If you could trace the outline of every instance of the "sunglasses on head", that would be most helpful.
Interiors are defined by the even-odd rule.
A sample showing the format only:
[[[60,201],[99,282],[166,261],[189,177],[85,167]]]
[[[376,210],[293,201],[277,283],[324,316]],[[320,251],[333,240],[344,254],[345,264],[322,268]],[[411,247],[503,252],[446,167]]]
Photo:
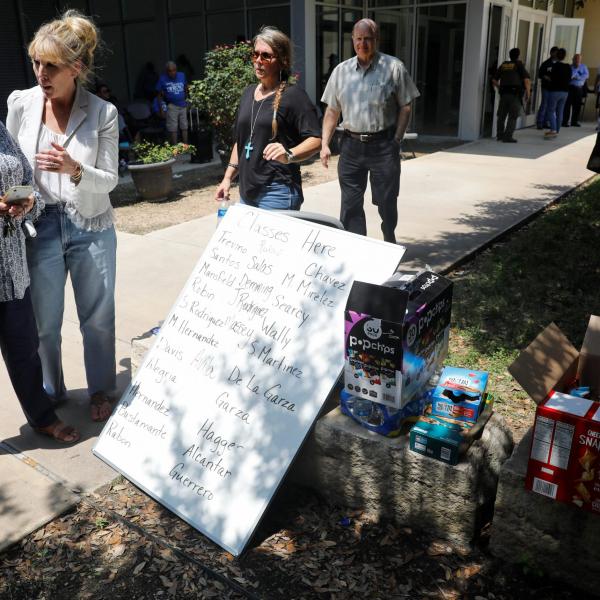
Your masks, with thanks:
[[[255,61],[260,58],[260,59],[265,62],[269,62],[277,58],[274,54],[267,52],[259,52],[255,51],[251,53],[252,61]]]

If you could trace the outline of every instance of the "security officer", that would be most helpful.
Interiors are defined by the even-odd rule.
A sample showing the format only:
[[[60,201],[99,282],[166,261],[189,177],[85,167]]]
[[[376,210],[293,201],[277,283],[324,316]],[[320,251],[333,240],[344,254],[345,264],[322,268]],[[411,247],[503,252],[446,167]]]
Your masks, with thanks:
[[[512,48],[509,53],[510,61],[506,61],[501,64],[493,81],[493,85],[499,89],[500,99],[497,117],[497,140],[507,143],[517,143],[513,136],[517,119],[523,107],[522,101],[526,104],[529,99],[531,86],[530,76],[523,64],[519,59],[520,53],[519,48]]]
[[[373,202],[378,208],[384,240],[396,244],[395,231],[398,219],[397,201],[400,184],[400,144],[407,127],[411,110],[411,102],[420,95],[402,62],[397,58],[378,52],[379,33],[378,26],[370,19],[361,19],[353,26],[352,37],[356,56],[337,65],[333,71],[321,99],[327,106],[323,121],[321,163],[327,168],[331,152],[329,144],[341,113],[343,118],[344,137],[342,141],[338,172],[342,198],[340,219],[346,230],[363,235],[367,233],[364,209],[364,195],[369,174]]]

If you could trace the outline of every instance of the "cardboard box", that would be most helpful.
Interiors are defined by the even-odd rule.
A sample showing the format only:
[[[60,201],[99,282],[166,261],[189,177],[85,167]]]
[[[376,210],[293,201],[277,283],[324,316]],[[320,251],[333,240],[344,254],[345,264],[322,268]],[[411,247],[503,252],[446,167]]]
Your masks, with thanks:
[[[469,423],[461,420],[429,415],[422,416],[411,429],[409,437],[410,449],[416,452],[447,463],[453,465],[458,463],[462,454],[467,450],[474,440],[480,436],[493,411],[493,397],[489,394],[484,394],[483,400],[485,407],[476,423]]]
[[[488,381],[488,373],[486,372],[453,367],[445,367],[442,372],[439,381],[432,394],[432,405],[431,410],[432,414],[472,422],[477,421],[484,406],[483,397]]]
[[[537,405],[532,441],[525,484],[527,489],[600,515],[600,403],[562,393],[569,390],[577,380],[580,385],[590,385],[592,397],[597,399],[600,391],[600,318],[592,314],[580,353],[577,351],[555,324],[550,324],[521,354],[509,368],[510,372]]]
[[[402,408],[422,394],[428,381],[447,354],[452,300],[452,284],[448,279],[431,272],[423,272],[410,283],[409,289],[400,289],[355,281],[347,301],[345,315],[345,348],[344,389],[351,394],[396,408]]]

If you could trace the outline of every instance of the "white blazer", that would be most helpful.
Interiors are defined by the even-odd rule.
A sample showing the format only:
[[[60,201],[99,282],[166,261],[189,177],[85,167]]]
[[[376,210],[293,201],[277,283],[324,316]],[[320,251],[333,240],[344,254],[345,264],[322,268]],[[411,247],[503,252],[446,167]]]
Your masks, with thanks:
[[[73,184],[68,177],[63,178],[69,183],[63,186],[63,199],[73,206],[85,218],[93,218],[105,212],[110,206],[109,192],[115,187],[118,181],[118,113],[114,105],[99,98],[78,85],[73,106],[65,133],[66,137],[64,145],[71,157],[83,165],[83,175],[78,185]],[[36,86],[27,90],[15,90],[8,98],[8,113],[6,127],[17,142],[35,171],[35,158],[45,99],[41,88]]]

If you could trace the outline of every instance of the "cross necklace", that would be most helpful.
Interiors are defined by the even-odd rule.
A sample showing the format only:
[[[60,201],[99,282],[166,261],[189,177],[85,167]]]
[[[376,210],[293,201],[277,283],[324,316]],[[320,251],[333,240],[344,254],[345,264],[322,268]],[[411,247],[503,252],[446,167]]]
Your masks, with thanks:
[[[254,102],[255,104],[254,96],[252,99],[250,129],[250,135],[248,141],[244,147],[245,151],[245,157],[247,160],[250,158],[250,154],[253,149],[252,140],[253,135],[258,117],[261,109],[264,102],[268,96],[265,96],[261,101],[257,110],[256,117],[254,117]]]

